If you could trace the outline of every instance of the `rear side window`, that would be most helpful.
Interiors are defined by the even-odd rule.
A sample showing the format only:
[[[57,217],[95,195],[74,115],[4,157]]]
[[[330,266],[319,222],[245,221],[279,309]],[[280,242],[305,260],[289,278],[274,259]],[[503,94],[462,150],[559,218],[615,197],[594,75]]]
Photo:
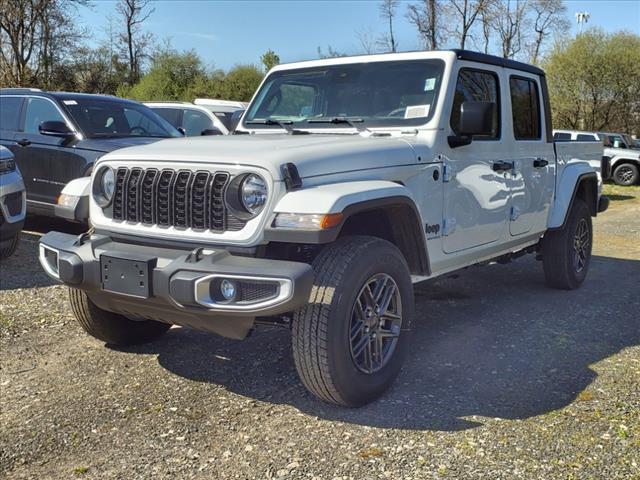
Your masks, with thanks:
[[[594,135],[582,134],[578,134],[576,138],[576,141],[581,142],[585,142],[598,141],[596,137]]]
[[[23,98],[21,97],[14,97],[0,96],[0,130],[13,131],[18,131],[20,109]]]
[[[554,141],[559,142],[567,141],[571,141],[571,134],[569,133],[561,133],[559,132],[554,134]]]
[[[178,108],[152,108],[152,110],[174,126],[175,127],[180,127],[180,118],[181,110]]]
[[[450,123],[452,130],[459,135],[460,111],[462,103],[466,101],[478,101],[493,102],[495,106],[493,118],[493,124],[491,135],[474,136],[474,140],[487,140],[498,139],[500,136],[500,101],[498,81],[497,75],[489,71],[462,69],[458,75]]]
[[[512,107],[513,128],[514,134],[516,140],[536,140],[541,138],[540,111],[540,107],[538,91],[536,82],[530,79],[512,76],[510,79],[510,91]]]

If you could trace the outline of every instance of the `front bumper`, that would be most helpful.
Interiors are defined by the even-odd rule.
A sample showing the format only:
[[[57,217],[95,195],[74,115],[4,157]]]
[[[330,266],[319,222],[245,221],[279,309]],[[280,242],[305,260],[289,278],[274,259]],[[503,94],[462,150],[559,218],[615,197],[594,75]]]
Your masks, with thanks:
[[[304,263],[236,256],[223,249],[199,250],[191,251],[167,248],[159,248],[120,242],[104,235],[77,236],[51,231],[40,239],[40,263],[50,276],[72,287],[84,290],[97,307],[135,319],[150,319],[214,332],[226,337],[240,339],[245,337],[253,326],[256,317],[273,316],[293,311],[307,303],[313,280],[312,268]],[[238,298],[230,302],[216,296],[217,282],[228,278],[238,286]],[[140,278],[126,270],[129,264],[140,270]],[[142,294],[136,293],[139,282]],[[117,270],[122,262],[125,270]]]

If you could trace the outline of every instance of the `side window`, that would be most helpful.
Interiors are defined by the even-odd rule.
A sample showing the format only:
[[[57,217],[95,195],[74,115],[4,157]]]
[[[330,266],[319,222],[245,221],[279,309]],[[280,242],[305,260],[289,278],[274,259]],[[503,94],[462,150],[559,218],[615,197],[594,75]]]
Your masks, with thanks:
[[[183,119],[182,126],[185,130],[187,136],[197,136],[201,135],[203,130],[213,128],[212,120],[205,114],[199,111],[190,109],[185,109],[183,112]]]
[[[174,126],[175,127],[180,127],[180,116],[181,110],[178,108],[152,108],[152,110]]]
[[[458,76],[450,122],[451,127],[455,133],[459,133],[460,115],[461,104],[466,101],[478,101],[493,102],[495,106],[493,118],[493,125],[491,135],[474,136],[474,140],[488,140],[499,139],[500,135],[500,106],[499,81],[496,74],[488,71],[465,69],[461,69]]]
[[[167,136],[167,132],[164,130],[154,121],[148,116],[134,109],[124,107],[123,111],[129,126],[130,134],[142,136],[152,135]]]
[[[512,76],[510,79],[510,91],[512,107],[513,131],[516,140],[534,140],[541,139],[540,110],[539,96],[536,82],[530,79]]]
[[[52,102],[46,99],[37,97],[32,97],[27,100],[25,123],[24,129],[25,133],[39,133],[39,127],[42,122],[49,121],[65,121],[64,117]]]
[[[585,142],[598,141],[595,136],[587,134],[578,134],[576,140],[579,142]]]
[[[559,142],[571,141],[571,133],[558,132],[554,134],[554,141]]]
[[[18,131],[20,109],[23,98],[21,97],[12,97],[0,96],[0,130],[13,131]]]

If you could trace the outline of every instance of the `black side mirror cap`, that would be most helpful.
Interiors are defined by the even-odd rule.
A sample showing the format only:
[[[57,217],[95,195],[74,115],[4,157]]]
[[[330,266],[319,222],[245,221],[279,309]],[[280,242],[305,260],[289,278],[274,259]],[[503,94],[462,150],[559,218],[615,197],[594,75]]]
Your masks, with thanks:
[[[65,122],[59,121],[44,121],[39,126],[39,131],[41,135],[55,136],[65,138],[71,137],[75,135],[75,132],[69,128]]]
[[[186,136],[186,130],[182,127],[177,127],[177,130],[184,136]]]
[[[490,135],[493,129],[494,112],[497,105],[493,102],[475,101],[466,101],[461,104],[460,111],[459,133],[461,136]]]
[[[212,127],[213,128],[208,128],[203,130],[201,133],[202,136],[221,135],[222,135],[222,133],[218,128]]]

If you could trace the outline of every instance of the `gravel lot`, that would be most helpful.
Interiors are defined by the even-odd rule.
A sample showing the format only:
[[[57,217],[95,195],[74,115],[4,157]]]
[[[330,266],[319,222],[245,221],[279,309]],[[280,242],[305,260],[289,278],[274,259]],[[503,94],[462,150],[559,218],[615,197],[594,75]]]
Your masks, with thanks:
[[[540,265],[530,256],[510,264],[468,269],[455,277],[417,285],[417,318],[412,353],[396,385],[380,401],[359,410],[336,409],[313,399],[298,382],[291,357],[288,332],[280,328],[263,328],[241,343],[175,327],[158,342],[127,349],[110,349],[82,333],[70,314],[65,288],[51,283],[36,262],[38,233],[25,234],[18,254],[0,266],[0,478],[196,479],[310,478],[323,479],[460,479],[640,479],[640,187],[617,193],[611,209],[596,221],[595,253],[587,283],[574,293],[546,289]],[[70,226],[34,220],[27,227],[37,231]]]

